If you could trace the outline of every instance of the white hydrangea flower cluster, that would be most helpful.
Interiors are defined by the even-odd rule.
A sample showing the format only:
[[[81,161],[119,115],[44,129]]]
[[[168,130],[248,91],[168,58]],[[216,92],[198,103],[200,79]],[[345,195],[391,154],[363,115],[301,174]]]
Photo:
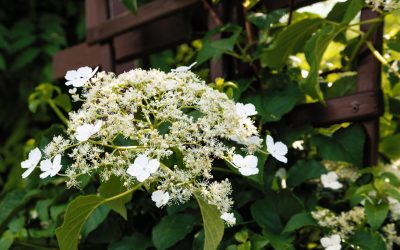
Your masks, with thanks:
[[[400,7],[400,1],[398,0],[366,0],[365,2],[369,5],[375,10],[379,10],[381,8],[386,11],[390,12],[396,10],[398,10]]]
[[[81,175],[89,175],[98,174],[102,180],[108,180],[112,175],[120,177],[125,186],[130,187],[136,183],[145,182],[156,188],[152,195],[152,199],[158,208],[172,202],[181,203],[188,201],[194,194],[199,194],[211,204],[215,205],[221,212],[221,217],[229,226],[235,223],[234,214],[229,212],[233,203],[230,197],[232,190],[229,180],[214,181],[211,172],[214,160],[221,160],[233,165],[241,174],[247,176],[256,174],[260,171],[257,166],[258,160],[254,153],[260,149],[263,140],[259,138],[258,132],[250,116],[258,114],[253,104],[236,103],[224,94],[208,86],[189,70],[192,65],[188,67],[181,67],[168,73],[157,70],[146,70],[136,69],[117,76],[112,73],[101,72],[85,67],[68,72],[66,76],[66,85],[74,88],[69,91],[75,101],[82,101],[82,107],[74,113],[70,111],[66,138],[57,135],[43,150],[46,159],[39,166],[44,172],[41,177],[64,175],[68,177],[67,186],[79,186],[77,178]],[[274,143],[272,137],[267,136],[267,151],[278,160],[286,163],[287,146],[280,142]],[[27,170],[23,177],[29,176],[41,158],[41,152],[37,149],[29,155],[29,159],[21,165]],[[65,170],[65,174],[59,174],[62,154],[70,163]],[[239,143],[241,151],[237,149]]]

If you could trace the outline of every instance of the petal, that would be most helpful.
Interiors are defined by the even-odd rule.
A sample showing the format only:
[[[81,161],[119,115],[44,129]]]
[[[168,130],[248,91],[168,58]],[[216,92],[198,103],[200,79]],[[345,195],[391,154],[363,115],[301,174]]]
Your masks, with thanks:
[[[84,125],[77,127],[75,137],[78,141],[82,142],[87,140],[89,139],[91,135],[91,131],[93,130],[93,126],[89,124],[84,124]]]
[[[336,181],[329,183],[329,187],[332,189],[336,190],[341,188],[343,187],[342,183],[338,182],[339,181]]]
[[[127,170],[126,172],[132,176],[136,177],[142,174],[143,172],[143,168],[137,165],[133,164],[131,164]]]
[[[236,103],[236,112],[238,116],[242,117],[246,117],[245,109],[245,105],[241,103]]]
[[[336,181],[338,178],[338,174],[337,176],[336,172],[332,171],[328,173],[327,176],[327,180],[332,181]]]
[[[139,182],[143,182],[144,181],[150,177],[150,173],[146,172],[142,172],[139,176],[136,177]]]
[[[274,153],[271,153],[272,156],[279,161],[285,163],[287,163],[287,158],[285,156]]]
[[[80,78],[72,80],[71,80],[67,82],[66,83],[67,87],[69,85],[72,85],[74,87],[82,87],[87,81],[87,79],[85,78]]]
[[[55,176],[61,169],[62,168],[61,161],[61,155],[59,154],[57,154],[53,160],[53,164],[51,172],[51,177]]]
[[[99,67],[98,65],[95,69],[94,68],[92,72],[88,77],[89,79],[93,77],[97,72],[99,68]]]
[[[256,156],[252,155],[249,155],[245,157],[244,160],[246,168],[256,168],[258,163],[258,158]]]
[[[91,70],[93,69],[87,66],[83,67],[82,67],[77,70],[77,72],[79,76],[80,77],[85,78],[89,78],[92,74],[93,71]]]
[[[282,155],[286,155],[288,151],[288,150],[287,146],[283,143],[279,141],[275,143],[274,148],[276,153]]]
[[[238,154],[234,154],[236,155],[233,155],[232,159],[232,163],[236,166],[234,167],[240,168],[245,166],[244,158],[240,155]]]
[[[158,190],[154,192],[153,192],[151,197],[152,201],[156,202],[160,201],[164,193],[162,190]]]
[[[327,247],[325,250],[340,250],[341,249],[341,245],[339,244],[340,245],[335,245]]]
[[[242,175],[247,176],[254,175],[259,173],[259,169],[258,168],[254,168],[244,167],[243,168],[239,168],[239,171]]]
[[[245,105],[244,104],[244,109],[246,116],[250,116],[258,114],[257,113],[257,112],[254,105],[250,103]]]
[[[25,178],[31,174],[35,168],[36,167],[30,167],[32,168],[28,168],[22,175],[22,178]]]
[[[40,148],[36,148],[31,151],[30,150],[29,156],[29,160],[31,160],[33,165],[35,165],[36,166],[39,162],[41,158],[42,155],[40,150],[38,149]]]
[[[67,72],[65,76],[65,79],[71,81],[69,80],[73,80],[79,78],[78,74],[76,70],[71,70],[67,71]]]
[[[101,125],[102,127],[102,120],[98,120],[100,121],[97,121],[92,130],[92,134],[95,134],[100,131]]]
[[[28,159],[21,162],[21,167],[24,168],[31,168],[32,164],[30,160]]]
[[[320,239],[321,245],[325,248],[331,245],[331,241],[329,237],[324,237]]]
[[[334,243],[332,244],[339,245],[340,245],[341,241],[341,239],[339,235],[337,234],[331,236],[331,241]]]
[[[144,167],[148,165],[149,160],[147,156],[143,154],[139,155],[138,155],[134,162],[134,164],[139,166]]]
[[[50,175],[50,171],[46,171],[42,173],[41,173],[39,177],[42,179],[43,179],[49,176]]]
[[[157,171],[160,165],[160,162],[159,161],[155,159],[151,159],[148,163],[148,164],[146,168],[147,171],[151,174]]]
[[[266,142],[267,150],[269,153],[273,152],[275,147],[273,146],[275,146],[273,138],[269,135],[267,135],[266,138]]]
[[[50,159],[47,159],[40,162],[40,167],[41,171],[50,171],[52,167],[52,164]]]

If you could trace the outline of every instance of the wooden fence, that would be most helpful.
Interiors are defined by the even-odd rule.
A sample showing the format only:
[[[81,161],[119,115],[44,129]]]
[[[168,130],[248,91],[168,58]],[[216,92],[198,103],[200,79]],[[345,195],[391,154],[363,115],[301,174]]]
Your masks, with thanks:
[[[86,14],[87,36],[86,42],[64,50],[56,54],[54,58],[54,76],[58,79],[62,78],[68,70],[84,66],[100,66],[103,70],[121,73],[135,67],[132,59],[139,58],[146,58],[149,54],[169,48],[173,48],[180,44],[191,41],[198,38],[208,30],[219,25],[219,20],[215,18],[216,13],[225,22],[231,22],[243,24],[243,11],[240,6],[240,1],[224,0],[216,7],[211,5],[205,0],[155,0],[139,8],[138,13],[134,15],[124,8],[119,0],[86,0]],[[312,122],[316,126],[326,126],[343,122],[359,122],[363,126],[366,133],[366,140],[364,156],[364,166],[376,165],[378,158],[379,128],[379,117],[383,112],[383,107],[381,87],[381,64],[366,47],[359,52],[358,65],[357,92],[351,95],[327,100],[325,106],[319,103],[302,105],[295,108],[287,117],[294,123]],[[261,2],[270,10],[281,8],[287,8],[294,9],[314,3],[321,0],[265,0]],[[210,71],[212,80],[218,76],[229,77],[232,67],[232,60],[223,60],[216,63],[210,63]],[[373,34],[370,40],[379,52],[382,48],[382,25]],[[361,15],[361,21],[376,18],[378,14],[369,9],[363,9]],[[371,24],[361,25],[361,30],[366,31],[372,28]]]

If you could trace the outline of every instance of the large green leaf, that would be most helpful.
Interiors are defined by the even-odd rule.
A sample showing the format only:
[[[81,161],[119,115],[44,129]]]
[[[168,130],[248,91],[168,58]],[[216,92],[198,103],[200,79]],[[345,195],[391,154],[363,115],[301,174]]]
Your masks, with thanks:
[[[337,161],[342,161],[349,162],[358,166],[361,166],[363,157],[363,152],[365,139],[365,135],[362,127],[358,124],[354,124],[346,128],[343,128],[337,131],[331,136],[317,135],[312,138],[312,143],[317,146],[318,151],[323,159]]]
[[[263,51],[260,56],[261,63],[266,66],[274,68],[279,68],[283,66],[286,62],[289,56],[298,52],[302,50],[307,40],[316,30],[322,24],[322,19],[313,18],[311,19],[304,19],[292,24],[288,27],[279,33],[271,46]]]
[[[304,212],[293,215],[291,218],[290,218],[285,227],[283,230],[283,232],[292,232],[300,228],[307,226],[318,226],[317,222],[314,219],[310,214],[311,213]]]
[[[125,237],[118,241],[114,242],[109,245],[108,250],[145,250],[152,246],[152,242],[143,235],[138,233],[133,234],[133,235]]]
[[[126,191],[126,189],[123,185],[121,179],[113,175],[112,175],[108,181],[104,182],[100,185],[99,190],[100,195],[106,198],[112,197],[116,195],[125,191]],[[107,205],[114,211],[121,215],[126,221],[127,219],[127,213],[126,209],[125,204],[131,200],[131,194],[129,194],[120,199],[115,200],[111,201],[106,204]]]
[[[400,158],[400,134],[394,134],[396,135],[391,135],[386,137],[380,142],[379,147],[379,151],[387,157],[392,160],[395,160]]]
[[[362,228],[362,229],[356,232],[349,240],[350,243],[358,247],[363,250],[383,250],[387,249],[385,243],[380,235],[380,234],[373,230],[366,228]]]
[[[174,245],[179,241],[185,238],[185,236],[191,232],[195,224],[195,218],[188,214],[181,214],[177,213],[179,214],[174,214],[163,217],[159,224],[154,227],[152,233],[152,238],[154,245],[157,249],[163,250],[168,248]]]
[[[61,250],[72,250],[77,249],[78,245],[78,241],[81,229],[88,218],[93,211],[99,206],[105,202],[105,198],[95,195],[89,195],[85,196],[79,196],[71,202],[68,206],[64,219],[63,225],[55,230],[58,241],[59,246]]]
[[[63,250],[73,250],[77,249],[78,245],[78,241],[81,230],[85,222],[92,213],[97,208],[101,205],[115,200],[120,199],[127,195],[129,195],[137,189],[143,185],[143,183],[140,183],[129,190],[123,193],[114,196],[109,198],[105,198],[100,196],[95,195],[79,196],[72,201],[68,206],[64,218],[64,222],[60,227],[56,229],[56,234],[60,249]]]
[[[304,48],[305,55],[307,61],[310,66],[310,70],[308,74],[307,78],[301,81],[300,85],[306,94],[310,95],[310,96],[319,100],[323,100],[323,95],[320,88],[319,77],[319,70],[322,59],[325,52],[328,46],[335,37],[340,33],[341,29],[340,27],[331,25],[326,25],[312,36],[307,42]]]
[[[351,22],[361,10],[363,6],[363,1],[361,0],[348,0],[348,1],[336,3],[326,18],[328,20],[340,23],[343,25],[345,25]]]
[[[365,204],[365,211],[367,219],[368,224],[370,224],[373,229],[378,229],[382,224],[386,218],[387,215],[389,210],[389,207],[387,203],[374,204],[367,200]]]
[[[83,227],[81,231],[82,236],[85,238],[93,231],[106,219],[108,215],[111,210],[107,205],[104,204],[95,209],[93,213],[91,213],[89,217],[85,222]]]
[[[319,178],[321,175],[326,173],[327,171],[323,165],[319,162],[314,160],[308,160],[306,161],[300,161],[298,162],[293,166],[289,169],[288,174],[287,183],[289,187],[294,187],[299,185],[305,181],[316,178]]]
[[[207,203],[201,196],[195,194],[195,196],[200,208],[203,220],[205,235],[204,250],[216,250],[223,236],[224,232],[224,223],[220,217],[220,213],[216,207]]]

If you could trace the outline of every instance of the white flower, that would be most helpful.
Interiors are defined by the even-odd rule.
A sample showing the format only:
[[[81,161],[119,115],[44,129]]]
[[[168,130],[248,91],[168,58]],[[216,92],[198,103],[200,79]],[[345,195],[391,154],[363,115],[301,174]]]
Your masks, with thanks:
[[[286,163],[287,163],[287,158],[284,156],[287,154],[288,150],[287,146],[283,143],[279,141],[275,143],[274,142],[273,138],[269,135],[267,135],[266,139],[267,151],[275,158],[279,161]]]
[[[320,178],[322,183],[323,187],[328,188],[334,189],[334,190],[342,188],[344,186],[339,182],[338,181],[338,175],[333,171],[330,172],[326,174],[322,174]]]
[[[304,145],[304,141],[302,140],[296,140],[298,141],[294,141],[292,144],[292,146],[293,148],[301,151],[304,150],[303,143]]]
[[[25,178],[31,174],[34,169],[38,164],[40,160],[42,155],[39,149],[37,147],[29,152],[28,159],[22,162],[21,163],[21,167],[27,169],[22,175],[22,178]]]
[[[236,113],[241,117],[246,117],[254,115],[258,114],[257,113],[257,112],[254,105],[250,103],[249,104],[237,103],[236,104]]]
[[[150,159],[145,155],[139,155],[135,160],[133,164],[131,164],[127,170],[127,173],[131,175],[132,176],[136,177],[139,182],[142,182],[149,178],[151,174],[156,172],[160,166],[160,162],[158,160],[154,159]]]
[[[77,70],[71,70],[66,73],[65,78],[68,81],[65,83],[67,86],[71,85],[74,87],[82,87],[90,78],[94,76],[94,75],[97,71],[99,67],[96,67],[93,71],[92,68],[85,66],[87,67],[82,67]]]
[[[219,217],[222,219],[227,222],[228,225],[232,225],[236,224],[236,218],[235,218],[233,213],[229,213],[225,212]]]
[[[170,196],[168,192],[165,192],[161,190],[156,190],[158,191],[153,192],[151,197],[152,201],[154,201],[155,202],[157,207],[161,207],[167,204],[170,198]]]
[[[243,158],[244,157],[238,154],[234,154],[232,160],[233,164],[237,167],[239,171],[242,175],[247,176],[258,174],[259,170],[257,167],[258,162],[258,158],[257,157],[253,155],[249,155]]]
[[[78,141],[82,142],[88,140],[92,135],[96,134],[100,130],[102,123],[102,121],[100,120],[94,125],[89,124],[85,124],[81,126],[77,127],[75,136]]]
[[[329,237],[324,237],[320,239],[321,244],[325,249],[326,250],[340,250],[341,248],[341,239],[339,235],[337,234],[336,234]]]
[[[391,210],[391,215],[395,221],[400,219],[400,202],[396,199],[389,197],[388,197],[390,212]]]
[[[44,179],[45,178],[49,176],[53,177],[54,176],[60,171],[62,166],[61,163],[61,155],[59,154],[57,154],[54,158],[52,163],[50,159],[47,159],[40,162],[40,168],[43,173],[40,174],[40,178]]]
[[[175,69],[172,69],[171,72],[185,72],[191,70],[192,67],[198,63],[196,62],[192,63],[191,65],[187,66],[181,66]]]

